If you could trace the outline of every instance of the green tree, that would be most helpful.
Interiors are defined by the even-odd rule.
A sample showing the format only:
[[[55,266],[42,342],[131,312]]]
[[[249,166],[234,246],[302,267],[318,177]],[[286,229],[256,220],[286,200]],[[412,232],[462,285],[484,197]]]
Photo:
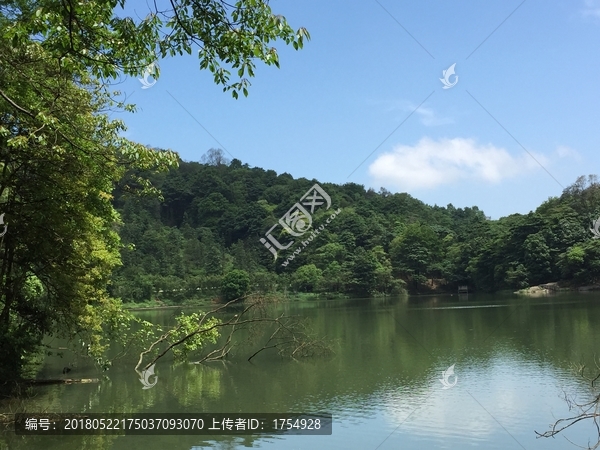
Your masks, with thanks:
[[[552,274],[551,263],[552,263],[550,250],[543,235],[540,232],[527,236],[524,242],[524,250],[525,254],[524,261],[531,278],[530,282],[535,285],[541,283],[551,281],[550,278]]]
[[[568,251],[559,255],[558,262],[558,266],[562,272],[562,276],[566,279],[574,280],[575,282],[585,284],[592,284],[600,281],[600,243],[596,240],[589,240],[581,244],[571,247]]]
[[[354,254],[352,265],[352,287],[355,292],[360,295],[369,295],[375,291],[377,284],[377,271],[380,266],[373,252],[367,251],[362,247],[358,247]]]
[[[127,1],[61,2],[53,0],[39,0],[35,2],[7,0],[0,4],[0,12],[6,23],[2,31],[3,39],[15,48],[25,49],[29,44],[32,36],[41,37],[48,56],[70,73],[89,74],[99,78],[114,79],[122,72],[128,75],[139,76],[160,57],[191,54],[196,45],[201,68],[212,72],[215,83],[222,85],[224,91],[231,90],[233,97],[238,99],[239,91],[248,96],[249,81],[244,76],[253,77],[257,60],[267,65],[279,66],[278,53],[271,43],[280,40],[298,50],[310,37],[305,27],[294,31],[283,16],[274,14],[265,0],[240,0],[232,5],[222,0],[210,0],[199,2],[192,0],[176,0],[169,3],[170,7],[159,10],[156,2],[143,19],[124,15],[120,9],[125,7]],[[231,70],[234,70],[239,80],[231,82]],[[154,76],[159,77],[159,70],[155,65]]]
[[[214,192],[201,199],[197,198],[194,202],[197,206],[198,209],[196,215],[198,218],[196,223],[200,226],[210,228],[215,228],[221,218],[230,207],[228,200],[219,192]]]
[[[524,288],[529,286],[529,275],[524,265],[516,262],[511,262],[505,276],[505,281],[510,287],[519,289]]]
[[[562,276],[567,279],[573,279],[583,271],[585,260],[585,250],[580,246],[573,246],[566,252],[559,255],[558,261],[558,265],[562,272]]]
[[[392,241],[390,248],[390,252],[392,265],[400,274],[409,275],[419,275],[424,277],[429,274],[432,269],[434,263],[438,261],[439,255],[441,251],[442,244],[439,238],[433,230],[429,226],[419,223],[412,223],[406,227],[403,233]]]
[[[244,270],[234,269],[224,275],[221,285],[221,294],[225,302],[232,300],[239,299],[246,295],[248,292],[250,284],[250,275]]]
[[[101,325],[120,315],[118,303],[108,295],[106,288],[112,272],[120,263],[120,243],[118,233],[119,217],[111,203],[113,187],[124,179],[127,169],[165,168],[177,162],[172,152],[155,152],[120,137],[122,122],[110,120],[101,112],[112,105],[111,99],[93,79],[81,73],[74,82],[73,75],[53,62],[41,44],[32,43],[16,48],[3,38],[0,42],[0,145],[0,195],[3,211],[12,226],[1,242],[0,286],[0,379],[21,378],[31,357],[38,349],[44,335],[78,336],[89,346],[90,354],[100,355],[107,344]],[[135,175],[122,185],[131,192],[137,187],[153,193],[149,183]],[[34,299],[26,294],[28,280],[39,280],[44,289]]]
[[[402,289],[402,283],[399,283],[399,280],[395,280],[392,274],[393,270],[389,257],[386,253],[382,246],[376,246],[370,251],[377,263],[375,270],[375,280],[374,289],[376,292],[388,294],[400,292]]]
[[[350,276],[346,272],[340,263],[333,261],[324,269],[319,285],[319,290],[325,292],[333,292],[338,293],[344,291]]]
[[[322,271],[313,264],[308,264],[299,267],[294,273],[292,277],[292,286],[297,290],[303,292],[312,292],[316,288],[320,281],[322,277]]]
[[[310,257],[310,261],[321,267],[328,267],[331,263],[336,262],[340,264],[346,259],[347,252],[343,245],[335,242],[326,243],[317,249],[314,254]]]

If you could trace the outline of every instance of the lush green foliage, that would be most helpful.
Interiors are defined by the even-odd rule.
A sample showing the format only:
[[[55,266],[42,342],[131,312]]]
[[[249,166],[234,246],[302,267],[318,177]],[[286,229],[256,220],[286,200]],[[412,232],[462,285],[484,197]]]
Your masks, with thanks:
[[[290,175],[248,166],[235,159],[229,163],[212,150],[205,164],[183,162],[165,176],[152,178],[165,195],[163,203],[155,199],[135,200],[116,195],[116,205],[123,215],[122,239],[135,245],[135,251],[125,251],[124,266],[117,271],[114,288],[121,293],[146,291],[142,299],[155,298],[165,279],[172,280],[171,286],[186,286],[185,290],[170,295],[164,288],[159,296],[176,302],[191,296],[210,297],[223,278],[236,269],[249,273],[251,288],[262,291],[343,293],[357,295],[390,294],[407,289],[413,292],[425,292],[440,285],[453,292],[460,283],[485,291],[517,288],[561,279],[590,284],[600,280],[598,253],[600,245],[589,230],[591,223],[600,213],[600,186],[594,177],[580,178],[558,198],[550,198],[535,211],[525,215],[515,214],[496,221],[490,220],[477,207],[467,208],[428,206],[406,194],[391,194],[383,189],[378,193],[351,183],[341,186],[325,183],[321,185],[332,198],[332,209],[342,208],[340,214],[309,244],[283,267],[294,246],[274,261],[273,256],[258,240],[317,180],[294,179]],[[313,225],[320,226],[328,215],[316,212]]]
[[[203,313],[182,314],[176,318],[177,324],[170,339],[175,342],[182,341],[182,345],[174,346],[172,350],[175,356],[180,359],[185,359],[190,353],[200,350],[208,343],[216,343],[219,336],[217,325],[222,322],[215,317],[211,317],[201,322]],[[202,322],[201,328],[197,325]]]
[[[313,264],[308,264],[299,267],[294,273],[292,277],[292,285],[297,291],[304,292],[313,292],[322,278],[322,270],[318,268]]]
[[[250,282],[249,274],[244,270],[235,269],[227,273],[223,278],[221,286],[221,293],[225,301],[240,299],[248,293]]]
[[[310,36],[305,27],[294,31],[283,16],[274,14],[265,0],[239,0],[233,5],[221,0],[196,1],[192,0],[175,0],[167,2],[154,2],[145,18],[124,16],[123,9],[127,0],[97,0],[89,2],[46,0],[8,0],[0,2],[0,18],[6,18],[6,24],[2,32],[4,40],[16,48],[26,47],[33,36],[40,39],[49,57],[57,61],[69,73],[88,74],[105,79],[115,78],[122,73],[137,76],[158,59],[176,55],[191,54],[196,46],[201,69],[207,69],[213,74],[214,82],[223,86],[223,91],[230,90],[236,99],[241,91],[247,97],[249,82],[245,76],[253,77],[257,60],[279,67],[278,53],[271,43],[280,40],[298,50]],[[235,70],[239,81],[231,82],[231,70]],[[159,76],[158,66],[155,66],[155,77]]]
[[[118,137],[123,125],[98,112],[111,105],[111,100],[93,79],[81,75],[75,83],[72,76],[50,61],[40,44],[32,43],[23,48],[14,48],[0,39],[0,59],[3,63],[0,73],[0,191],[3,212],[11,230],[2,239],[2,259],[0,269],[0,334],[1,350],[0,379],[10,379],[21,374],[28,356],[35,354],[44,334],[79,336],[89,354],[98,355],[106,348],[101,324],[119,310],[118,304],[107,295],[106,288],[112,272],[120,263],[120,243],[115,227],[120,218],[111,204],[113,185],[121,180],[124,191],[132,188],[125,178],[127,167],[148,169],[176,162],[171,152],[150,153],[146,148]]]
[[[43,335],[64,336],[106,365],[100,358],[112,338],[124,338],[122,331],[130,325],[133,317],[122,310],[121,302],[108,295],[107,286],[115,268],[121,264],[120,218],[111,200],[116,185],[120,195],[144,194],[161,195],[145,175],[177,165],[175,153],[148,148],[122,138],[123,122],[109,119],[108,112],[116,108],[134,112],[135,107],[118,101],[120,93],[111,91],[109,82],[124,74],[139,75],[159,57],[192,52],[193,45],[199,45],[200,69],[211,70],[215,81],[237,98],[239,92],[248,95],[246,75],[254,76],[255,60],[279,67],[277,51],[268,44],[279,39],[299,50],[309,35],[303,27],[294,32],[283,17],[273,14],[266,1],[242,0],[233,5],[217,0],[199,2],[187,0],[169,2],[167,9],[159,10],[159,4],[142,20],[122,16],[125,0],[81,2],[46,0],[0,0],[0,205],[10,229],[0,243],[0,389],[8,385],[2,382],[23,377],[27,364],[39,350]],[[181,289],[180,278],[165,275],[161,280],[141,276],[132,290],[121,292],[118,286],[114,291],[123,298],[138,300],[149,297],[157,287]],[[176,233],[172,233],[173,247],[180,248],[183,242]],[[239,81],[230,81],[231,73],[227,68],[236,70]],[[206,255],[207,261],[219,255]],[[213,273],[222,271],[215,265]]]

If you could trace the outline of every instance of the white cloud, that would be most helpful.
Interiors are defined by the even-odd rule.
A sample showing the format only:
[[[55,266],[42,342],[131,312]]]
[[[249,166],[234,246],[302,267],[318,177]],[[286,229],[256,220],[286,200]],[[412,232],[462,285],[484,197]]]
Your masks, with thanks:
[[[417,109],[417,105],[415,105],[409,102],[403,102],[401,108],[404,112],[411,113],[415,113],[419,117],[422,124],[426,126],[436,126],[453,123],[455,122],[452,119],[447,117],[440,117],[433,109],[426,107],[422,106]]]
[[[432,109],[421,106],[421,107],[414,112],[419,115],[421,119],[421,123],[426,126],[435,126],[453,123],[455,122],[450,118],[442,117],[438,117]],[[411,111],[415,109],[412,107]]]
[[[582,9],[582,14],[585,16],[591,16],[595,17],[600,18],[600,0],[584,0],[584,4],[585,4],[583,11]]]
[[[461,138],[433,140],[429,138],[423,138],[414,146],[399,145],[392,152],[381,155],[369,166],[369,173],[378,183],[392,185],[402,189],[433,188],[463,180],[478,180],[496,184],[505,179],[528,173],[540,168],[538,163],[529,155],[523,151],[519,156],[514,156],[504,149],[490,145],[479,145],[472,139]],[[548,160],[545,156],[531,153],[539,163],[547,167]]]
[[[407,101],[395,101],[389,102],[389,106],[385,109],[389,112],[402,111],[402,115],[397,117],[396,120],[402,120],[406,118],[408,114],[413,113],[419,117],[421,123],[426,126],[436,126],[455,123],[453,119],[449,117],[440,117],[433,109],[422,106],[417,109],[417,105]]]
[[[565,158],[569,157],[577,161],[581,161],[581,156],[577,151],[566,146],[558,146],[555,152],[558,157],[561,158]]]

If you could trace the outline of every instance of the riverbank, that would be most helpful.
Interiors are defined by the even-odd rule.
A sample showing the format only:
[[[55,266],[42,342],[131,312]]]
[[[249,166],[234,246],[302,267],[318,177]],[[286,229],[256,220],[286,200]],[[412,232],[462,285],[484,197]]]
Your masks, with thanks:
[[[183,302],[178,303],[171,301],[149,301],[136,303],[132,302],[123,302],[124,309],[133,311],[138,310],[153,310],[172,309],[194,307],[201,307],[214,305],[216,301],[208,299],[190,299]]]
[[[137,303],[129,302],[123,302],[124,309],[132,311],[147,310],[155,310],[172,309],[198,307],[214,307],[220,304],[219,299],[189,299],[179,303],[167,300],[159,301],[149,301]],[[281,301],[303,301],[317,299],[340,299],[349,298],[349,296],[344,294],[324,293],[281,293]]]
[[[536,286],[532,286],[513,292],[516,294],[533,296],[546,295],[557,292],[580,291],[578,292],[595,291],[600,290],[600,285],[585,285],[567,284],[563,282],[553,282],[551,283],[547,283]]]

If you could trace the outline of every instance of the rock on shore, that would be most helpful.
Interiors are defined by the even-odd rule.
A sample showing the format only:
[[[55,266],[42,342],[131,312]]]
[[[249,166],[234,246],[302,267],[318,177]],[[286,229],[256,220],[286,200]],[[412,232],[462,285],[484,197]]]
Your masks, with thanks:
[[[600,290],[600,285],[577,286],[563,287],[559,287],[558,282],[551,282],[553,283],[548,283],[537,286],[533,286],[514,292],[515,294],[528,295],[545,295],[553,292],[566,291],[581,291],[579,292]]]

